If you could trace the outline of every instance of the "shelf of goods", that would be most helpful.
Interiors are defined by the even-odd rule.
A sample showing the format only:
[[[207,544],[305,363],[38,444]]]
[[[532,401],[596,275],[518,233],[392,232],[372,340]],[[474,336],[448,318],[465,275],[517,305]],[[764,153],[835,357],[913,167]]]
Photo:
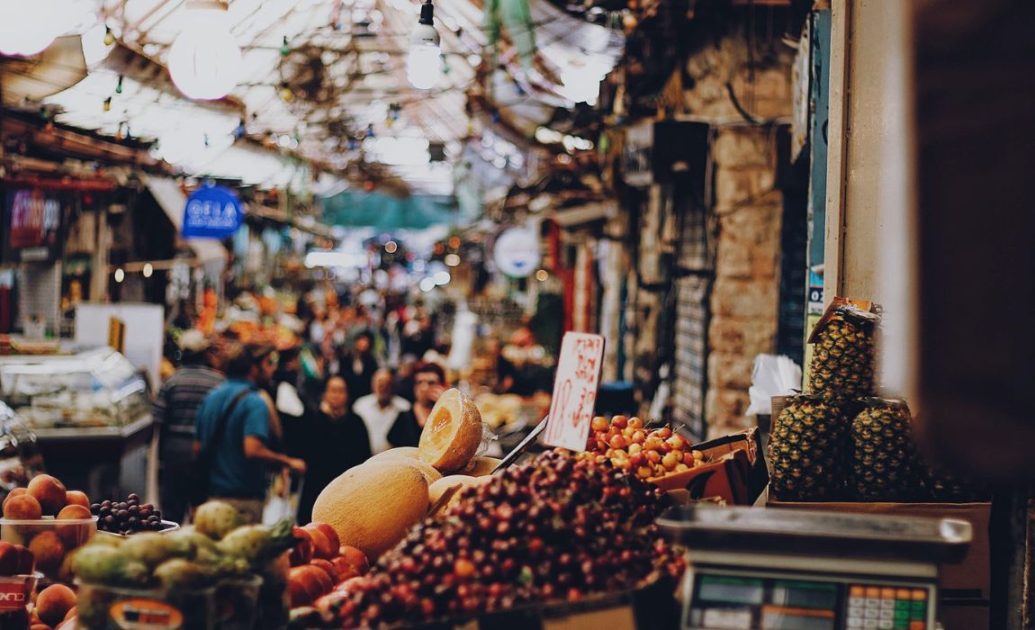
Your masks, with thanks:
[[[15,410],[36,437],[38,448],[50,471],[95,495],[113,495],[125,481],[133,491],[144,493],[143,485],[146,449],[151,439],[153,424],[145,379],[125,356],[109,348],[99,348],[68,355],[0,356],[0,397]]]

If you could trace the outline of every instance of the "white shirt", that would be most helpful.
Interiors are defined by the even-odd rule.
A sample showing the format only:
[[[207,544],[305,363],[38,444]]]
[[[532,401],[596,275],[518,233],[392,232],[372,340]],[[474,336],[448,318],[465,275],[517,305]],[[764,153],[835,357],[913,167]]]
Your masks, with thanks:
[[[412,407],[409,402],[402,398],[397,396],[393,398],[387,408],[383,408],[379,405],[375,394],[369,394],[356,400],[353,407],[354,412],[361,417],[365,424],[369,435],[372,455],[387,451],[391,446],[387,438],[389,432],[400,413],[407,411]]]

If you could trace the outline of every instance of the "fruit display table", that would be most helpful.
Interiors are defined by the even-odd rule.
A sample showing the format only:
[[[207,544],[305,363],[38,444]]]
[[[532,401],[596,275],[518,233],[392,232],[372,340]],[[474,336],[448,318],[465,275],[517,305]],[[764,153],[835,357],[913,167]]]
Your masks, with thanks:
[[[91,496],[115,496],[128,492],[145,493],[147,450],[152,438],[154,421],[150,414],[145,414],[134,421],[122,426],[79,428],[64,427],[35,430],[39,449],[42,454],[48,472],[68,481],[72,487],[82,488]]]

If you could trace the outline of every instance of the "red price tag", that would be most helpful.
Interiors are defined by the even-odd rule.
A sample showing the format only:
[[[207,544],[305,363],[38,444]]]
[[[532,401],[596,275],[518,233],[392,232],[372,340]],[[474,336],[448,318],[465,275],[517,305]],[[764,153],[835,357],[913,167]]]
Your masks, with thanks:
[[[596,399],[603,357],[605,340],[602,336],[582,333],[567,333],[564,337],[556,377],[548,422],[543,441],[548,445],[578,451],[585,450]]]

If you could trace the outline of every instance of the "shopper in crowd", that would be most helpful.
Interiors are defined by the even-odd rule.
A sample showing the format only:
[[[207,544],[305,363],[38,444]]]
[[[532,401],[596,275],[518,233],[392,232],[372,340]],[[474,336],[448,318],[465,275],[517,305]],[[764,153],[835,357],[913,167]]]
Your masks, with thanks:
[[[356,400],[353,407],[355,412],[362,418],[370,439],[371,453],[376,454],[389,449],[388,434],[401,413],[409,412],[411,408],[410,403],[400,396],[395,395],[394,378],[392,372],[387,369],[380,369],[374,375],[372,383],[373,393]]]
[[[180,366],[162,386],[153,402],[153,416],[159,431],[159,460],[158,465],[160,504],[165,517],[180,523],[187,512],[190,489],[187,482],[193,461],[194,422],[198,410],[206,396],[224,381],[223,375],[212,367],[213,359],[212,347],[208,339],[198,330],[188,330],[180,336],[178,344],[181,357]]]
[[[445,390],[446,384],[446,376],[442,367],[433,363],[424,363],[417,367],[414,374],[414,403],[410,411],[401,413],[388,433],[388,441],[393,447],[410,446],[417,446],[424,426],[436,402]]]
[[[260,392],[272,379],[276,365],[273,346],[253,344],[245,346],[235,342],[228,344],[227,381],[208,394],[198,411],[195,426],[194,450],[197,455],[204,449],[210,449],[208,477],[208,493],[210,498],[222,500],[234,505],[248,522],[260,523],[266,494],[268,469],[286,467],[296,473],[305,473],[305,461],[279,453],[277,429],[272,418],[272,406]]]
[[[498,393],[508,393],[524,396],[530,396],[539,391],[549,387],[551,360],[543,346],[539,344],[530,326],[526,323],[516,330],[511,336],[507,344],[503,346],[497,360]]]
[[[415,384],[414,381],[415,371],[418,366],[418,362],[415,356],[411,355],[405,355],[400,359],[400,363],[396,373],[395,386],[395,391],[408,402],[412,404],[415,400],[414,395]]]
[[[320,493],[331,481],[349,469],[366,461],[371,455],[370,440],[364,421],[350,409],[347,385],[343,377],[335,376],[328,379],[320,405],[308,411],[302,422],[302,437],[300,455],[305,461],[307,468],[299,502],[297,519],[299,523],[310,523],[313,504]]]
[[[340,356],[339,363],[340,374],[345,378],[350,391],[357,399],[372,393],[372,377],[379,367],[372,348],[373,339],[371,333],[365,329],[354,336],[351,349]]]

